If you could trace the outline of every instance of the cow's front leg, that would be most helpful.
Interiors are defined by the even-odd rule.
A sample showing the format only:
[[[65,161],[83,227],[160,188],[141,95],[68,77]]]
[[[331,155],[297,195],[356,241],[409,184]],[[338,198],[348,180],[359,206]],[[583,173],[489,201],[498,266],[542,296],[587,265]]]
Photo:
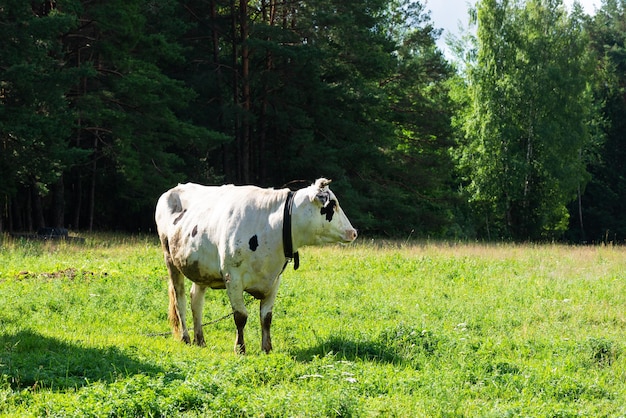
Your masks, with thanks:
[[[204,301],[204,297],[206,292],[206,286],[202,286],[194,283],[191,288],[190,294],[191,302],[191,307],[194,327],[194,344],[202,347],[206,346],[203,334],[202,321],[202,317]]]
[[[244,312],[234,311],[234,319],[237,330],[237,332],[234,350],[236,354],[245,354],[246,351],[244,337],[244,329],[247,322],[247,314],[244,307]]]
[[[270,330],[271,326],[272,318],[272,311],[270,310],[264,313],[261,309],[261,316],[262,338],[262,348],[267,354],[272,350],[272,346]]]
[[[237,330],[235,345],[234,349],[236,354],[245,354],[244,328],[247,322],[248,315],[243,296],[243,289],[240,278],[226,274],[225,277],[226,288],[233,312],[234,320]]]
[[[270,294],[260,301],[260,317],[262,333],[262,349],[268,354],[272,349],[271,334],[270,332],[272,320],[272,311],[276,296],[280,281],[280,276],[278,276],[270,293]]]

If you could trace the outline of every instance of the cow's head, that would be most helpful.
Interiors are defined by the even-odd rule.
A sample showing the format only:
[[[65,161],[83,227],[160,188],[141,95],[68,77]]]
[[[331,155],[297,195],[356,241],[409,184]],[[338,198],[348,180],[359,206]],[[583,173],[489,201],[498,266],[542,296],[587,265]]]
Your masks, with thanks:
[[[314,235],[314,239],[316,243],[351,242],[356,239],[357,233],[341,208],[335,194],[329,189],[330,180],[324,178],[320,178],[307,188],[302,191],[307,193],[303,203],[308,207],[306,214],[308,223]]]

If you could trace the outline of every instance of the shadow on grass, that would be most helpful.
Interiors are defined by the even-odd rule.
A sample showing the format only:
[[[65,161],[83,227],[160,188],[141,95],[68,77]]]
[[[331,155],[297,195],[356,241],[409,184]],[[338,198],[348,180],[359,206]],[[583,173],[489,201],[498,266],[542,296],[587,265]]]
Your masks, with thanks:
[[[304,349],[295,350],[290,353],[297,361],[310,361],[317,357],[323,357],[332,354],[343,360],[353,361],[357,360],[375,361],[387,363],[401,363],[406,360],[403,356],[399,355],[396,350],[385,345],[378,341],[349,339],[344,336],[331,336],[323,340],[318,341],[318,344]]]
[[[438,356],[444,347],[448,345],[448,340],[445,336],[404,324],[399,325],[383,330],[376,338],[358,338],[358,336],[332,335],[324,339],[318,339],[317,345],[305,349],[295,350],[291,353],[298,361],[310,361],[316,357],[321,357],[332,354],[349,361],[360,360],[375,361],[394,364],[405,364],[419,369],[424,362]]]
[[[14,389],[43,387],[53,390],[62,390],[79,388],[85,386],[94,381],[113,382],[117,377],[138,374],[156,374],[164,370],[152,364],[141,362],[131,357],[116,347],[107,347],[102,349],[85,347],[45,336],[29,330],[23,330],[14,334],[0,335],[0,378],[11,385]]]

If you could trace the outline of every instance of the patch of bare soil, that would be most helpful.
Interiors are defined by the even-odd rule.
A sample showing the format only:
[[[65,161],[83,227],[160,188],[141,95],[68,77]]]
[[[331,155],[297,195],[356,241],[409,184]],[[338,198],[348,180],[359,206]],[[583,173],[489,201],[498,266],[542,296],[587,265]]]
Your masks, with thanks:
[[[66,278],[73,279],[77,277],[95,276],[95,273],[93,272],[81,270],[71,267],[65,269],[53,272],[45,272],[41,273],[25,271],[21,271],[17,274],[17,278],[21,279],[36,278],[42,278],[53,279]]]

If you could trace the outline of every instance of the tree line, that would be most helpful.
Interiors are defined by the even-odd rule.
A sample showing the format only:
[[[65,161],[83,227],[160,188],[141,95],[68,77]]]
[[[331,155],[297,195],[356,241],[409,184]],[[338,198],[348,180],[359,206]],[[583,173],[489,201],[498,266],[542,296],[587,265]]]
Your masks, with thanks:
[[[568,12],[560,0],[481,0],[469,11],[478,30],[452,43],[459,59],[450,63],[435,44],[442,32],[434,27],[424,2],[405,0],[57,0],[1,0],[0,19],[0,230],[23,231],[48,226],[87,229],[152,230],[155,199],[178,182],[228,183],[295,188],[322,175],[329,177],[354,225],[365,233],[392,237],[427,236],[439,238],[596,241],[625,239],[626,229],[620,197],[626,192],[623,135],[626,21],[623,1],[607,0],[592,18],[577,7]]]

